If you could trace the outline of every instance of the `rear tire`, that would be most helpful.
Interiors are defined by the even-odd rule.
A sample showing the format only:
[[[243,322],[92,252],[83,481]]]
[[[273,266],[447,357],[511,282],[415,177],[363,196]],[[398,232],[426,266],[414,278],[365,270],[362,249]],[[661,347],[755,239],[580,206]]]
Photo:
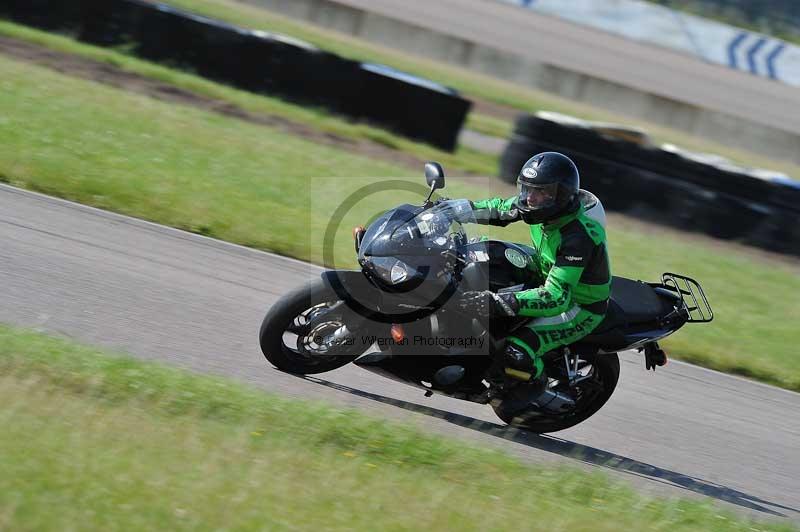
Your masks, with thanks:
[[[334,291],[325,284],[322,279],[317,279],[287,294],[272,306],[263,320],[259,335],[261,349],[266,359],[278,369],[292,374],[313,374],[331,371],[347,364],[362,353],[347,352],[346,346],[337,349],[336,353],[315,355],[299,347],[303,337],[298,335],[294,346],[287,345],[285,335],[294,324],[308,311],[316,308],[324,310],[324,306],[336,303],[338,298]]]
[[[510,412],[502,402],[492,407],[499,418],[509,425],[536,433],[546,433],[560,431],[574,426],[584,421],[599,411],[612,395],[618,382],[620,370],[619,357],[615,354],[608,355],[596,355],[592,357],[591,362],[596,372],[596,382],[602,386],[591,398],[585,398],[585,405],[578,399],[575,410],[562,414],[548,414],[536,408],[520,412]]]

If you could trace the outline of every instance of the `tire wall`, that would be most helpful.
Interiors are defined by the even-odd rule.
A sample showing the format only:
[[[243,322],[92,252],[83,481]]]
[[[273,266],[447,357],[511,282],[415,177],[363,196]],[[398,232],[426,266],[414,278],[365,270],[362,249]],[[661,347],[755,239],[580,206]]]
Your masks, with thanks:
[[[559,151],[571,157],[579,167],[581,174],[581,186],[598,195],[607,210],[621,212],[657,223],[763,248],[775,252],[800,256],[800,231],[797,221],[800,216],[800,190],[685,158],[675,153],[606,137],[588,128],[569,126],[532,116],[518,117],[512,138],[501,158],[500,178],[508,182],[514,182],[521,167],[533,154],[545,151]]]
[[[357,62],[320,50],[301,42],[262,32],[247,30],[169,7],[140,0],[72,0],[68,2],[53,2],[49,0],[5,0],[0,3],[0,15],[21,23],[48,30],[72,34],[85,42],[102,46],[123,46],[136,56],[184,70],[246,90],[280,97],[304,105],[324,107],[336,113],[392,130],[402,135],[451,151],[455,149],[458,136],[471,104],[451,89],[402,73]]]

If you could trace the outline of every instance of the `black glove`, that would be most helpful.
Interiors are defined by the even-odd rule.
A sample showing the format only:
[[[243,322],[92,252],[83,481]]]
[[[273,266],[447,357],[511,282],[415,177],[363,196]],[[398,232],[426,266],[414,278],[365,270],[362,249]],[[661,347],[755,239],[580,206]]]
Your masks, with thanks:
[[[463,312],[475,314],[482,317],[511,317],[516,315],[519,309],[519,305],[513,293],[508,293],[498,294],[485,289],[484,291],[468,291],[463,293],[457,304],[457,305]]]

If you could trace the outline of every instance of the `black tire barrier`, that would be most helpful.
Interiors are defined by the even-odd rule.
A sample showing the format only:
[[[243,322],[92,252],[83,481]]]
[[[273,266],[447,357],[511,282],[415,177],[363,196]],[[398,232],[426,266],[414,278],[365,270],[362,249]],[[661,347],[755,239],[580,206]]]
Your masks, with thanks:
[[[691,182],[710,189],[759,202],[768,201],[767,197],[775,194],[776,190],[772,183],[734,170],[729,170],[690,159],[679,154],[652,147],[642,146],[615,138],[609,138],[589,128],[563,124],[531,115],[522,115],[515,121],[514,136],[537,140],[546,139],[549,144],[566,148],[571,148],[604,159],[620,162],[626,165],[665,174],[675,179]],[[501,177],[506,179],[507,171],[501,167]]]
[[[631,168],[598,158],[592,154],[577,150],[573,148],[530,139],[520,136],[514,135],[501,156],[501,178],[505,181],[511,183],[515,182],[520,169],[529,158],[538,153],[546,151],[560,151],[574,160],[580,169],[582,186],[596,193],[602,198],[603,204],[608,210],[625,211],[631,207],[630,195],[624,194],[616,194],[616,190],[627,189],[641,185],[635,178]],[[642,185],[642,194],[647,194],[646,186]]]
[[[800,226],[797,222],[797,214],[785,210],[778,210],[768,217],[756,228],[741,240],[746,244],[765,248],[772,252],[800,256]]]
[[[138,53],[140,46],[140,33],[139,29],[147,25],[148,19],[153,13],[150,5],[143,1],[134,1],[125,2],[94,0],[75,0],[75,3],[82,5],[84,16],[73,30],[81,41],[100,46],[119,46],[123,45],[132,47],[132,52]]]
[[[324,107],[334,112],[392,130],[407,137],[453,152],[471,104],[452,89],[379,65],[362,64],[288,38],[245,29],[144,0],[73,0],[69,2],[53,2],[49,0],[0,0],[0,14],[16,21],[46,29],[71,32],[81,40],[95,45],[124,47],[137,56],[172,67],[191,71],[201,76],[251,91],[279,97],[305,105]]]
[[[514,135],[501,155],[500,160],[500,178],[504,181],[508,183],[514,184],[523,165],[531,157],[536,154],[548,150],[544,146],[531,139]]]
[[[621,212],[645,220],[683,230],[698,232],[722,239],[732,240],[778,252],[800,255],[800,224],[795,223],[800,202],[792,204],[792,208],[775,200],[776,194],[783,198],[793,198],[799,191],[741,174],[737,175],[715,168],[703,168],[701,163],[689,160],[677,154],[640,146],[629,142],[604,137],[587,128],[572,128],[537,118],[526,117],[520,130],[530,133],[535,131],[548,137],[529,138],[516,129],[500,160],[500,179],[514,183],[520,169],[530,157],[543,151],[559,151],[572,158],[580,169],[582,186],[598,195],[607,210]],[[714,186],[715,179],[731,179],[722,186]],[[686,177],[687,169],[695,172]]]
[[[407,74],[382,65],[362,63],[359,70],[361,93],[360,108],[363,118],[369,121],[377,120],[384,123],[391,123],[398,132],[424,141],[452,152],[457,144],[457,137],[471,106],[470,102],[458,96],[458,92],[428,80]]]
[[[772,192],[767,202],[772,204],[796,211],[800,208],[800,184],[793,182],[789,183],[784,179],[777,179],[772,182]]]
[[[0,5],[0,17],[7,18],[23,24],[40,28],[51,31],[68,31],[78,27],[83,19],[82,6],[80,2],[44,0],[1,0]]]

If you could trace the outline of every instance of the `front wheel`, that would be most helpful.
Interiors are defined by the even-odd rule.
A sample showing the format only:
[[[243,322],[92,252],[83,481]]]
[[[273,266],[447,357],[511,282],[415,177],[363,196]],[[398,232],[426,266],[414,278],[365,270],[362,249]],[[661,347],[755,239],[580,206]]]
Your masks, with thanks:
[[[321,278],[307,284],[289,293],[272,306],[263,321],[259,334],[261,350],[268,361],[280,370],[297,374],[312,374],[330,371],[346,365],[362,353],[356,352],[358,343],[335,342],[330,339],[345,325],[340,307],[344,304],[339,301],[334,291],[325,284]]]
[[[581,423],[596,413],[606,403],[613,393],[618,382],[620,370],[619,359],[615,353],[578,358],[580,382],[571,387],[565,378],[560,380],[559,372],[553,371],[547,372],[557,377],[549,379],[548,390],[554,393],[559,393],[574,400],[574,406],[561,412],[550,412],[532,405],[525,409],[512,408],[512,401],[503,401],[492,404],[497,416],[507,424],[537,433],[545,433],[563,430]]]

